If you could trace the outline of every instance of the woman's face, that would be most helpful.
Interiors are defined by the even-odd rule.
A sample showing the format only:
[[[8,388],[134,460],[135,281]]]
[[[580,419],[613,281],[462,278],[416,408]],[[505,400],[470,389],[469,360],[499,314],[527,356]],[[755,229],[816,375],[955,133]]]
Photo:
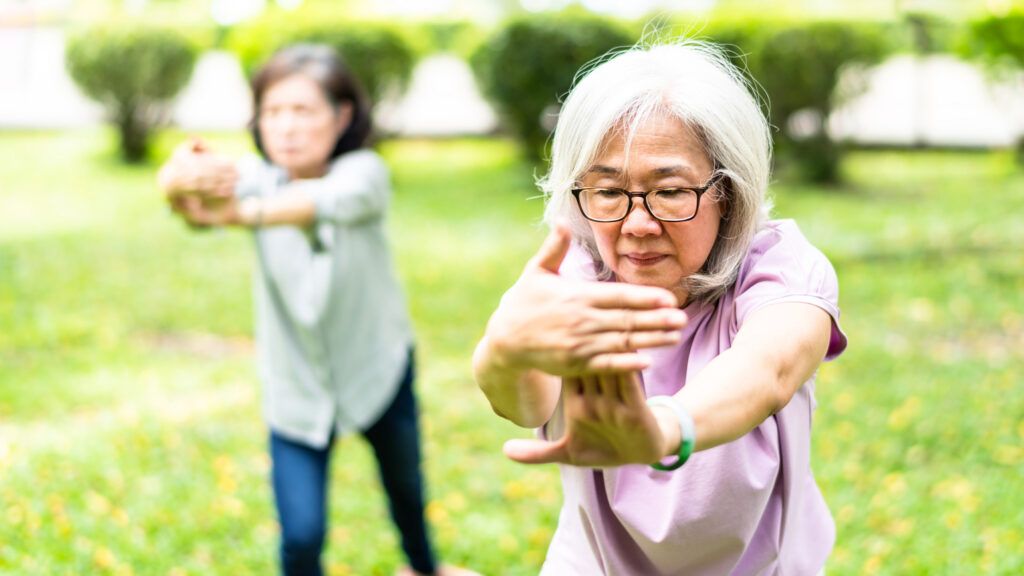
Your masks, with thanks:
[[[264,92],[258,116],[258,128],[263,148],[271,162],[287,170],[292,178],[308,178],[322,176],[326,171],[330,155],[339,137],[347,127],[351,118],[351,105],[346,103],[336,108],[330,103],[317,82],[303,74],[297,72],[270,85]]]
[[[681,281],[701,269],[708,257],[717,237],[722,211],[714,187],[701,197],[698,213],[694,219],[686,222],[661,222],[651,216],[638,197],[632,199],[634,205],[625,220],[607,223],[589,222],[602,260],[614,273],[618,281],[665,288],[675,293],[681,304],[687,302],[687,295]],[[638,128],[628,152],[625,148],[625,137],[616,130],[607,137],[595,161],[580,180],[583,186],[620,188],[636,192],[675,187],[696,187],[705,185],[713,174],[713,165],[698,139],[686,125],[673,116],[655,116]]]

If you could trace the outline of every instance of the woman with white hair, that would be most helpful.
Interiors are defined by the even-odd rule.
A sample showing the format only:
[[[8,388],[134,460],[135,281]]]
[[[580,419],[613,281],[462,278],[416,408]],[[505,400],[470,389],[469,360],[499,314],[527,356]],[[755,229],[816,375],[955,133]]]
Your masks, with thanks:
[[[563,106],[554,135],[551,170],[542,181],[552,233],[496,309],[474,356],[475,377],[496,413],[523,427],[539,427],[540,440],[509,440],[504,453],[521,463],[560,463],[565,500],[542,573],[547,575],[818,574],[834,542],[834,524],[809,466],[814,376],[820,362],[837,357],[847,345],[839,326],[838,283],[830,262],[806,240],[794,222],[767,219],[771,145],[767,122],[742,74],[710,44],[687,42],[626,50],[593,67],[574,87]]]

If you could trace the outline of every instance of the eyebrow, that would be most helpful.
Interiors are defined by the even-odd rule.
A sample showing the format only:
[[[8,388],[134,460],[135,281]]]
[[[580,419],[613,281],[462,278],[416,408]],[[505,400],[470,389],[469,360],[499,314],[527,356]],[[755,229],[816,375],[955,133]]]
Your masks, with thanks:
[[[654,169],[651,174],[658,177],[677,175],[684,174],[693,175],[694,171],[691,167],[684,165],[670,165]],[[621,170],[612,166],[602,165],[593,165],[586,172],[607,175],[617,176],[621,174]]]

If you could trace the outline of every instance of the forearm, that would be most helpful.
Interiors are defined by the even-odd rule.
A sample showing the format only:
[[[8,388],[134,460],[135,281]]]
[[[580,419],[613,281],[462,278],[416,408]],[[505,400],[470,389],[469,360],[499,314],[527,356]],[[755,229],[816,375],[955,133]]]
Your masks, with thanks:
[[[748,433],[773,414],[783,409],[799,389],[815,372],[827,350],[831,328],[831,318],[822,310],[809,304],[792,303],[771,306],[757,312],[740,331],[732,346],[713,360],[674,396],[694,419],[697,441],[695,449],[702,450],[732,441]]]
[[[551,418],[558,401],[560,382],[559,378],[535,369],[520,369],[506,365],[485,337],[478,345],[474,353],[473,366],[475,379],[491,405],[495,413],[522,427],[533,428],[541,426]]]
[[[307,195],[300,193],[291,193],[274,196],[264,197],[250,197],[242,200],[239,208],[238,225],[256,228],[260,227],[284,225],[307,226],[315,220],[316,214],[315,204]]]
[[[696,450],[703,450],[732,441],[748,433],[788,402],[779,374],[766,359],[757,355],[749,356],[739,350],[731,349],[723,353],[710,363],[698,376],[674,396],[693,417],[696,431]]]

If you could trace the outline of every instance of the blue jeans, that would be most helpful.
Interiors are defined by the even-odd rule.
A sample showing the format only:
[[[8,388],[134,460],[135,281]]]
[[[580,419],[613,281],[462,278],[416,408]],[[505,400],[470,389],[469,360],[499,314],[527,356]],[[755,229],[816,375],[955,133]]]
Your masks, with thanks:
[[[391,516],[400,533],[402,547],[413,569],[421,573],[432,574],[436,566],[424,518],[423,480],[420,468],[421,460],[416,400],[413,393],[414,365],[411,353],[408,368],[394,400],[377,422],[361,433],[374,449],[380,478],[387,494]],[[320,576],[322,572],[320,562],[327,526],[327,497],[329,458],[334,439],[333,435],[324,449],[314,448],[288,440],[271,431],[270,442],[273,487],[282,534],[280,552],[282,573],[287,576]]]

